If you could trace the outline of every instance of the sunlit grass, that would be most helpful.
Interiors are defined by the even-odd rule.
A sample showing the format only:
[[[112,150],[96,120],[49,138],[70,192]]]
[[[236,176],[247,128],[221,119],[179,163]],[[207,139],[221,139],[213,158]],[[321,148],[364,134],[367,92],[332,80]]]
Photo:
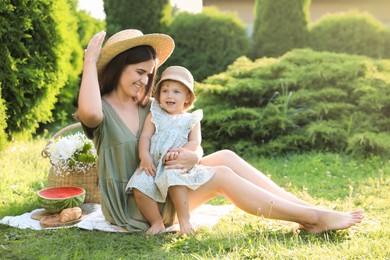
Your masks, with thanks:
[[[0,206],[0,218],[6,215],[17,215],[33,209],[38,206],[36,199],[36,192],[44,187],[46,183],[48,171],[50,163],[48,159],[43,158],[41,155],[41,150],[45,147],[47,140],[40,139],[33,142],[14,142],[9,144],[6,150],[0,152]]]
[[[223,217],[213,229],[201,228],[194,236],[188,237],[175,234],[166,234],[153,237],[148,237],[141,233],[129,234],[81,230],[76,228],[53,230],[32,231],[28,229],[22,230],[0,224],[0,258],[9,259],[390,259],[390,227],[390,161],[381,158],[363,159],[351,158],[345,155],[312,153],[313,154],[293,155],[275,158],[249,158],[251,163],[289,191],[314,204],[340,210],[364,209],[367,215],[362,223],[347,230],[315,235],[296,232],[297,224],[281,221],[269,220],[252,216],[236,209]],[[46,185],[49,166],[49,160],[41,157],[41,151],[46,144],[46,140],[40,139],[30,142],[16,142],[11,144],[0,155],[0,220],[5,216],[19,215],[39,207],[35,193]],[[229,203],[225,198],[217,197],[211,201],[215,205]]]

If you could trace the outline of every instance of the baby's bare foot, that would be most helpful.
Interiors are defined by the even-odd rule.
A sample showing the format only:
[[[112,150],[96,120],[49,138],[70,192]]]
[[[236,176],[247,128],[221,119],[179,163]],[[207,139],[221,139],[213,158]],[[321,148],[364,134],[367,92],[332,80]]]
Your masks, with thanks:
[[[161,222],[157,222],[159,223],[155,223],[151,225],[151,226],[146,232],[147,235],[155,235],[159,233],[165,229],[165,227],[163,223]]]
[[[363,210],[358,210],[350,212],[343,212],[324,210],[317,213],[317,221],[314,223],[301,223],[304,229],[313,234],[334,230],[339,230],[346,229],[357,224],[361,222],[364,217]]]

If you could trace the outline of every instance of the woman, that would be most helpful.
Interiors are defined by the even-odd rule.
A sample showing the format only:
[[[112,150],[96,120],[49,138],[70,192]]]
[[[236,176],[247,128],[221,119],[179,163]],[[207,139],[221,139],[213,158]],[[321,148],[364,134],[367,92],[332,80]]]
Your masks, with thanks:
[[[99,33],[91,39],[85,52],[84,70],[79,95],[79,116],[87,135],[93,138],[98,154],[99,187],[102,193],[102,210],[105,217],[109,222],[126,228],[130,231],[148,230],[149,226],[136,206],[133,195],[125,193],[126,184],[136,169],[139,163],[137,148],[139,135],[144,121],[150,107],[149,99],[157,69],[170,55],[174,48],[174,42],[169,36],[160,34],[143,35],[139,30],[124,30],[110,37],[103,48],[101,48],[105,36],[104,32]],[[318,233],[329,230],[346,229],[362,221],[363,211],[341,212],[328,210],[313,206],[286,192],[231,151],[220,151],[200,159],[203,151],[199,147],[195,152],[181,148],[173,149],[165,159],[166,168],[190,169],[199,162],[204,165],[214,167],[216,173],[208,182],[195,190],[188,190],[189,209],[193,210],[217,195],[223,195],[242,210],[258,216],[296,222],[311,233]],[[164,204],[158,204],[166,225],[173,225],[174,211],[171,203],[168,199]]]

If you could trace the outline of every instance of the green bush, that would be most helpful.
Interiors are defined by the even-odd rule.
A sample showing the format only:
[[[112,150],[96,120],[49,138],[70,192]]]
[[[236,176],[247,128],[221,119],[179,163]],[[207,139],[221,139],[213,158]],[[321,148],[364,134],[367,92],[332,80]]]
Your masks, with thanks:
[[[126,0],[104,0],[104,9],[106,14],[107,30],[107,38],[121,30],[132,28],[141,30],[144,33],[160,33],[165,31],[171,19],[171,10],[170,1],[166,0],[134,0],[130,1]]]
[[[390,43],[390,30],[368,13],[360,13],[356,11],[351,11],[346,13],[332,14],[327,15],[311,26],[310,31],[310,41],[309,46],[314,50],[363,55],[375,58],[390,58],[390,51],[389,47]]]
[[[68,74],[71,69],[70,61],[73,48],[73,39],[76,35],[70,29],[72,20],[69,13],[69,5],[66,0],[50,1],[51,0],[33,1],[29,0],[13,1],[0,1],[0,22],[2,26],[0,32],[0,59],[1,63],[0,78],[2,85],[2,96],[5,101],[7,116],[7,132],[11,137],[22,136],[28,136],[34,133],[39,124],[49,122],[52,117],[51,111],[54,107],[57,95],[68,79]]]
[[[185,12],[178,14],[172,22],[168,30],[168,34],[174,38],[176,46],[175,50],[165,66],[172,65],[179,65],[184,66],[190,70],[197,81],[201,81],[210,75],[216,74],[226,70],[227,66],[240,56],[246,54],[249,47],[249,40],[246,34],[244,26],[239,20],[236,15],[220,12],[214,8],[204,8],[203,12],[198,14],[192,14]]]
[[[366,156],[371,154],[375,154],[380,155],[384,157],[388,157],[390,149],[390,137],[389,133],[381,133],[365,132],[363,133],[358,133],[354,135],[348,139],[348,144],[347,151],[360,156]]]
[[[253,62],[247,58],[241,57],[229,67],[226,72],[210,77],[196,87],[198,99],[195,107],[204,109],[204,118],[202,122],[203,143],[206,153],[221,149],[232,149],[242,154],[276,154],[285,152],[314,150],[338,152],[348,152],[361,155],[375,154],[382,155],[389,150],[389,138],[385,138],[390,132],[390,60],[373,60],[366,57],[313,51],[303,49],[290,52],[279,58],[263,58]],[[366,141],[360,143],[355,140],[363,134]]]
[[[309,16],[309,9],[311,0],[297,0],[293,1],[289,0],[256,0],[255,9],[256,16],[254,24],[252,55],[251,53],[252,58],[257,58],[266,56],[271,57],[277,57],[295,48],[301,48],[307,45]]]

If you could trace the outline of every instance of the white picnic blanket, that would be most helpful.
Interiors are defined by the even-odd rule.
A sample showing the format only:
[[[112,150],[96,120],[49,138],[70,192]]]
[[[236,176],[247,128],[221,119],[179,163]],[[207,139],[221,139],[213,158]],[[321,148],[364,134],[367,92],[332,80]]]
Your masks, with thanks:
[[[111,224],[105,220],[101,210],[101,206],[98,204],[85,203],[81,207],[85,216],[81,221],[71,226],[65,226],[68,227],[76,227],[87,230],[97,230],[109,232],[128,232],[127,230],[121,227]],[[205,204],[200,207],[191,213],[191,221],[194,226],[198,228],[203,226],[210,227],[210,228],[216,224],[222,216],[230,212],[235,207],[231,205],[216,206]],[[7,216],[0,220],[0,224],[8,225],[20,229],[29,229],[36,230],[49,229],[41,227],[39,221],[31,218],[33,213],[43,210],[44,209],[35,209],[37,210],[17,216]],[[179,226],[176,224],[164,231],[166,232],[175,231],[179,230]],[[63,228],[65,227],[55,227],[50,229]]]

